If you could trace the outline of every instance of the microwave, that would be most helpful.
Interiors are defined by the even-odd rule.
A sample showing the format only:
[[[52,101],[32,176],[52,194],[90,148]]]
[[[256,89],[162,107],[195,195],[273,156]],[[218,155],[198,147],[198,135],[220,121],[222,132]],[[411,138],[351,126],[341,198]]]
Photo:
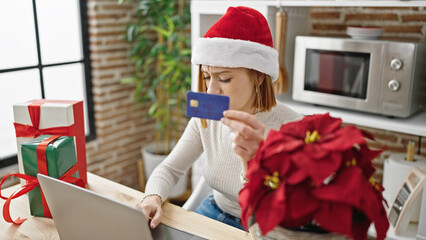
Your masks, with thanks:
[[[396,117],[408,117],[426,106],[426,42],[406,42],[375,40],[362,40],[356,39],[306,36],[297,36],[295,42],[295,51],[292,96],[293,100],[309,103],[353,110],[366,112]]]

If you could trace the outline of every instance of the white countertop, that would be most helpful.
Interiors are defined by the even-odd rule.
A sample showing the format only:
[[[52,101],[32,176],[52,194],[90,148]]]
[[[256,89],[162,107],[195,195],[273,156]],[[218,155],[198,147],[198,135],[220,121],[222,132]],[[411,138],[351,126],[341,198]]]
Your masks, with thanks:
[[[278,97],[278,100],[302,115],[319,114],[329,112],[331,116],[341,118],[343,122],[357,125],[367,127],[409,134],[419,136],[426,136],[426,111],[420,111],[410,117],[406,118],[391,117],[350,110],[328,107],[293,101],[290,97],[283,95]]]

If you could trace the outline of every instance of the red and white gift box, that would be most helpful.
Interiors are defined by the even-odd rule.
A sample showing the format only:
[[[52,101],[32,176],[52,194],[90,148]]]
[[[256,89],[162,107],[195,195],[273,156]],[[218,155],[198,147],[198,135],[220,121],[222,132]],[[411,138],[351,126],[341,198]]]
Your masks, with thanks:
[[[51,100],[42,99],[40,100],[34,100],[22,103],[15,104],[13,107],[17,145],[18,164],[20,173],[24,173],[21,151],[20,150],[20,145],[40,135],[57,135],[74,137],[76,149],[77,162],[79,177],[87,184],[86,142],[85,141],[84,118],[83,101]]]

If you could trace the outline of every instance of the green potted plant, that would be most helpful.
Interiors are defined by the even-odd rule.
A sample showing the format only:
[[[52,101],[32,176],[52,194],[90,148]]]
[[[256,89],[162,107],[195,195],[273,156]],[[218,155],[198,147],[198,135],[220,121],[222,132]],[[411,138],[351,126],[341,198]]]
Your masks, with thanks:
[[[134,99],[136,103],[148,103],[150,106],[147,117],[155,119],[155,131],[156,135],[154,147],[145,146],[147,148],[155,148],[155,153],[159,155],[168,155],[181,133],[179,125],[185,119],[186,93],[190,88],[191,82],[191,65],[190,58],[191,54],[190,39],[190,10],[189,1],[181,0],[135,0],[135,21],[128,25],[125,39],[131,46],[129,58],[134,63],[135,71],[133,75],[122,79],[122,84],[135,84]],[[144,155],[145,167],[145,174],[149,175],[153,167],[147,163]]]

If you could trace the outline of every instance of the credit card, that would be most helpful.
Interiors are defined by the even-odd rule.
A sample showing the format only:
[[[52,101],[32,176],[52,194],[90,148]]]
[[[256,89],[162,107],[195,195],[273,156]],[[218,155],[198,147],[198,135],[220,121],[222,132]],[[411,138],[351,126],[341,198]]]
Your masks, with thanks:
[[[229,101],[230,101],[228,96],[204,93],[188,91],[187,94],[187,117],[195,117],[205,119],[220,120],[223,116],[223,112],[229,109]]]

